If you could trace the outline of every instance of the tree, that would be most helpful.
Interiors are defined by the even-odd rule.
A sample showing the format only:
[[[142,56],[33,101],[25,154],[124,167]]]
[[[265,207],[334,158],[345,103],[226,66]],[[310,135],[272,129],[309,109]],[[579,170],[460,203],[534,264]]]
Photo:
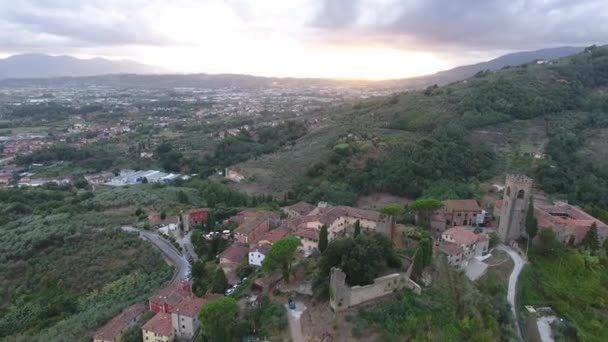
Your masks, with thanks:
[[[359,220],[356,220],[355,224],[354,225],[354,237],[356,237],[360,235],[361,233],[361,225]]]
[[[167,216],[166,212],[164,211],[163,210],[160,214],[160,218],[161,220],[165,220]]]
[[[381,211],[383,214],[393,216],[400,216],[404,214],[405,210],[403,206],[399,204],[395,203],[393,203],[385,206]]]
[[[325,251],[328,245],[328,229],[327,225],[322,225],[319,235],[319,251],[321,252]]]
[[[189,199],[185,192],[184,192],[181,190],[180,189],[177,195],[177,201],[180,203],[185,204],[189,204]]]
[[[295,259],[295,254],[297,249],[300,245],[300,240],[294,236],[287,236],[273,244],[266,257],[263,262],[263,268],[271,272],[280,269],[283,277],[288,283],[292,268],[292,264]]]
[[[201,334],[210,341],[231,341],[237,338],[235,335],[236,322],[239,309],[237,302],[233,298],[227,297],[223,297],[210,301],[205,305],[204,305],[199,315],[201,326]]]
[[[491,248],[497,245],[500,241],[500,239],[497,233],[496,232],[492,232],[490,233],[489,234],[489,247]]]
[[[418,272],[421,272],[425,268],[431,264],[432,260],[432,255],[433,243],[431,237],[425,234],[420,240],[418,245],[418,249],[416,253],[415,260],[415,267]]]
[[[410,207],[418,214],[417,221],[421,224],[427,227],[430,227],[430,217],[432,213],[442,207],[442,203],[438,200],[431,198],[422,198],[424,199],[419,199],[412,203]]]
[[[538,248],[539,248],[539,252],[545,256],[550,256],[556,253],[561,249],[561,245],[557,238],[556,234],[550,229],[541,229],[538,235],[539,239],[539,243]]]
[[[593,251],[598,250],[600,246],[599,244],[599,240],[597,226],[595,222],[591,225],[591,226],[587,233],[585,235],[582,241],[582,246],[589,249]]]
[[[526,255],[528,252],[529,244],[534,238],[537,234],[538,230],[538,223],[534,213],[533,197],[530,197],[528,209],[526,216],[525,227],[526,225],[526,230],[528,237],[527,242]]]
[[[228,282],[225,274],[222,268],[217,268],[213,276],[212,288],[212,292],[215,293],[224,293],[228,286]]]

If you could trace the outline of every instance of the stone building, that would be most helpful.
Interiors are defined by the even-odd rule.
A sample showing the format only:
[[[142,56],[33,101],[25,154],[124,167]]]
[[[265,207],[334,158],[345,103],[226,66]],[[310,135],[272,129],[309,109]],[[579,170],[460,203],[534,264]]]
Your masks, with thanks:
[[[517,239],[525,235],[525,220],[529,205],[531,191],[533,183],[532,179],[523,175],[507,175],[503,198],[502,206],[498,228],[498,235],[502,241],[507,241]]]

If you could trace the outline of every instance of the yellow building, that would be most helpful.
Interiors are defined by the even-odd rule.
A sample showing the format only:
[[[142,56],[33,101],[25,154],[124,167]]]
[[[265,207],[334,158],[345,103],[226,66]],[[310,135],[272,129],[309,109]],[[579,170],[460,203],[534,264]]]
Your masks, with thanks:
[[[158,313],[142,327],[143,342],[171,342],[175,340],[175,336],[172,324],[171,314],[165,313]]]

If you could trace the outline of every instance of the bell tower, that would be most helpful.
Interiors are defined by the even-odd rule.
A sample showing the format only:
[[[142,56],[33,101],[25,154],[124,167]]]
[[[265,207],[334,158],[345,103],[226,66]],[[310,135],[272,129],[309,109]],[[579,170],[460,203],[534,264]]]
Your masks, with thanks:
[[[533,183],[532,179],[524,175],[507,175],[503,198],[503,205],[501,210],[498,231],[498,235],[503,242],[519,238],[525,234],[525,221],[530,199],[531,191]]]

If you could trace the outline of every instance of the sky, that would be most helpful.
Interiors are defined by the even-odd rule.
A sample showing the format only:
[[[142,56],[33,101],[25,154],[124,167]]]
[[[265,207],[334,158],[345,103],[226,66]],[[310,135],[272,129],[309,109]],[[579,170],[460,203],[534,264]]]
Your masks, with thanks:
[[[428,74],[456,66],[490,59],[509,52],[560,46],[585,46],[605,42],[608,35],[608,0],[602,0],[33,0],[0,1],[0,56],[24,53],[70,54],[79,57],[99,56],[114,59],[129,59],[160,67],[173,72],[239,73],[266,76],[362,78],[367,79],[401,78]]]

